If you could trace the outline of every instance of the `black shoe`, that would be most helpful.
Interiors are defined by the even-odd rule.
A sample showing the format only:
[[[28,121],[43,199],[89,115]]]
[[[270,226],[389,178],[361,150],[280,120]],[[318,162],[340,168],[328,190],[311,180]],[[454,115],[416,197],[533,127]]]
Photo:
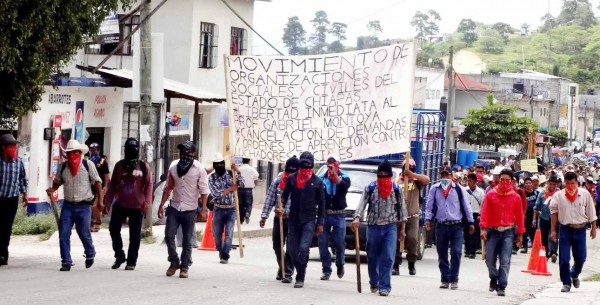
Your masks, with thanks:
[[[414,262],[412,263],[409,262],[408,264],[409,274],[412,275],[416,275],[415,263]]]
[[[477,249],[476,254],[482,254],[482,250],[478,250]]]
[[[292,283],[293,280],[291,276],[287,277],[289,276],[287,276],[281,280],[282,283],[286,283],[287,284]]]
[[[489,289],[490,292],[493,292],[497,290],[498,289],[497,285],[497,281],[495,280],[490,280]]]
[[[513,255],[515,255],[519,252],[515,249],[513,249],[512,252]]]
[[[325,281],[328,280],[329,280],[331,273],[323,273],[321,277],[320,278],[320,279]]]
[[[505,296],[505,290],[503,289],[498,289],[497,291],[497,295],[500,296]]]
[[[58,270],[63,271],[70,271],[71,269],[71,265],[62,265],[60,269]]]
[[[124,258],[116,258],[115,262],[114,263],[111,268],[113,269],[117,269],[120,268],[121,265],[126,262],[126,259]]]
[[[277,273],[276,278],[277,281],[281,281],[283,279],[281,275],[281,273]]]
[[[424,248],[432,248],[432,244],[425,244]]]
[[[131,271],[135,270],[135,267],[137,266],[133,265],[126,265],[125,270],[129,270]]]
[[[345,273],[344,266],[342,265],[343,266],[338,266],[337,269],[337,275],[339,279],[343,278],[343,277]]]
[[[449,287],[449,283],[445,282],[442,282],[440,286],[439,287],[439,288],[444,289],[448,289]]]
[[[399,268],[393,268],[392,271],[392,275],[395,276],[396,276],[400,275]]]
[[[521,250],[520,253],[526,254],[527,252],[528,254],[528,250],[529,249],[525,248]]]
[[[85,260],[85,265],[86,269],[91,267],[94,263],[94,258],[90,258]]]
[[[294,285],[294,288],[303,288],[304,284],[304,282],[303,281],[299,281],[297,279]]]
[[[557,259],[557,254],[552,254],[551,257],[551,261],[552,263],[556,263]]]
[[[579,288],[580,286],[580,280],[577,278],[573,278],[572,280],[572,284],[574,288]]]
[[[0,256],[0,266],[7,265],[7,260],[4,256]]]

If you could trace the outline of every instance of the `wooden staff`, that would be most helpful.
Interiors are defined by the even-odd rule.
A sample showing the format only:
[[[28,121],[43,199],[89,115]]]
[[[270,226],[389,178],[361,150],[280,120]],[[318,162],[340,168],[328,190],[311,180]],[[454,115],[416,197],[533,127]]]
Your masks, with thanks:
[[[60,226],[60,218],[59,214],[58,207],[51,194],[50,196],[48,196],[50,200],[50,204],[52,208],[55,219],[57,224],[57,228],[61,227]]]
[[[361,272],[360,267],[361,263],[360,256],[360,246],[359,233],[359,229],[357,228],[354,232],[355,242],[355,246],[356,258],[355,258],[357,273],[357,291],[362,294],[361,283]]]
[[[280,257],[281,263],[281,277],[285,279],[285,259],[284,242],[284,238],[283,217],[283,212],[279,215],[279,221],[280,245],[281,259]],[[277,195],[278,200],[278,204],[279,208],[283,211],[283,202],[282,204],[281,194]]]
[[[241,218],[238,197],[238,192],[234,190],[234,204],[236,211],[236,215],[237,215],[236,219],[238,235],[239,247],[240,258],[244,258],[243,247],[243,233],[241,227]],[[234,186],[237,182],[237,169],[236,171],[232,171],[233,181]],[[231,161],[234,162],[234,160]]]
[[[485,260],[486,253],[486,249],[485,244],[486,246],[486,241],[483,239],[481,239],[482,254],[481,257],[482,260]]]
[[[402,204],[406,204],[408,200],[408,177],[404,174],[403,177],[403,187],[404,199],[405,203]],[[405,153],[405,158],[404,173],[411,167],[409,165],[411,156],[410,154],[410,151],[409,151]],[[405,244],[404,239],[400,241],[399,252],[401,257],[403,253],[405,248]]]

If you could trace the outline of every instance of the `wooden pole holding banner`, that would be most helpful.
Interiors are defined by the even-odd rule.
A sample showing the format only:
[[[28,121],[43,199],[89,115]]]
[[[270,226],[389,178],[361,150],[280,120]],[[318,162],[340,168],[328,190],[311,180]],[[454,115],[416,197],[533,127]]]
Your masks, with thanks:
[[[486,240],[482,239],[481,240],[482,253],[481,258],[483,260],[485,260],[486,252]]]
[[[236,211],[236,222],[238,234],[239,249],[240,257],[241,259],[244,255],[243,250],[243,233],[241,227],[240,211],[238,197],[238,193],[236,190],[234,193],[234,204]],[[223,63],[224,71],[226,82],[226,93],[228,109],[228,117],[231,112],[231,102],[229,90],[227,88],[229,84],[228,80],[229,78],[227,72],[227,56],[225,53],[223,56]],[[235,161],[233,155],[235,152],[235,141],[231,141],[231,136],[227,138],[229,142],[228,144],[229,150],[231,154],[232,167]],[[237,170],[235,173],[232,169],[233,183],[236,184],[237,182]]]
[[[408,200],[408,178],[405,174],[404,176],[403,183],[403,198],[405,202],[402,204],[406,204]],[[410,165],[409,165],[411,157],[410,151],[409,151],[405,153],[405,160],[404,171],[405,173],[409,169]],[[399,253],[401,257],[403,253],[405,248],[405,244],[404,239],[400,241]],[[410,126],[409,128],[409,136],[410,134]]]
[[[282,279],[285,278],[285,259],[284,242],[284,238],[283,217],[283,213],[279,215],[279,225],[280,240],[281,266],[281,275]],[[281,193],[277,195],[278,201],[278,205],[283,211],[283,205],[281,197]]]

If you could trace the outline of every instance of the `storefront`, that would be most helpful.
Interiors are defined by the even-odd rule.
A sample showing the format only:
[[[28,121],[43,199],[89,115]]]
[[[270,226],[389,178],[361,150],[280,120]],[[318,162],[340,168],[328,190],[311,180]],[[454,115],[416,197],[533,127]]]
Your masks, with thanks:
[[[40,105],[40,110],[35,113],[31,112],[21,120],[18,132],[18,138],[21,142],[19,149],[19,155],[23,159],[29,180],[28,196],[29,200],[28,213],[34,213],[50,209],[45,191],[51,185],[53,177],[58,174],[63,155],[62,149],[70,139],[75,139],[88,145],[94,142],[100,145],[102,153],[108,157],[109,165],[111,169],[120,158],[121,154],[123,101],[123,89],[114,87],[85,87],[63,86],[58,87],[46,86]],[[58,194],[59,201],[63,196],[61,188]]]

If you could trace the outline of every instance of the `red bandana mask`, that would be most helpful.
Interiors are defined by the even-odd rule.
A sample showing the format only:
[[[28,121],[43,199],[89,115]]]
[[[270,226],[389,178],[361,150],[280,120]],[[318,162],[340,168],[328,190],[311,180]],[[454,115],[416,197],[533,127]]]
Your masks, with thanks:
[[[77,151],[75,151],[67,153],[67,164],[72,176],[76,176],[78,172],[79,167],[81,164],[82,156],[81,152]]]
[[[378,177],[377,180],[377,185],[380,196],[382,199],[386,199],[391,194],[392,188],[392,178],[390,177]]]
[[[514,192],[515,186],[514,188],[514,183],[511,181],[500,181],[498,185],[494,188],[497,193],[501,195],[507,195],[513,192]]]
[[[284,189],[287,182],[287,180],[290,175],[290,173],[286,172],[285,171],[281,177],[279,184],[279,189],[282,190]]]
[[[333,165],[335,173],[338,173],[339,175],[339,163],[337,162],[332,162],[334,163],[329,163]],[[334,181],[334,179],[335,177],[331,174],[329,170],[327,171],[327,175],[329,179],[329,180]]]
[[[550,191],[547,187],[544,191],[543,199],[545,200],[546,199],[554,195],[554,192],[555,194],[557,190],[556,188],[552,191]]]
[[[578,188],[576,184],[569,184],[565,186],[565,195],[567,199],[573,203],[574,203],[577,197],[578,192]]]
[[[4,153],[4,155],[12,159],[12,160],[16,160],[17,158],[17,145],[15,144],[16,145],[11,145],[6,147],[3,149]]]
[[[313,169],[311,168],[302,168],[297,172],[296,181],[298,188],[303,188],[305,184],[309,181],[313,174]]]

